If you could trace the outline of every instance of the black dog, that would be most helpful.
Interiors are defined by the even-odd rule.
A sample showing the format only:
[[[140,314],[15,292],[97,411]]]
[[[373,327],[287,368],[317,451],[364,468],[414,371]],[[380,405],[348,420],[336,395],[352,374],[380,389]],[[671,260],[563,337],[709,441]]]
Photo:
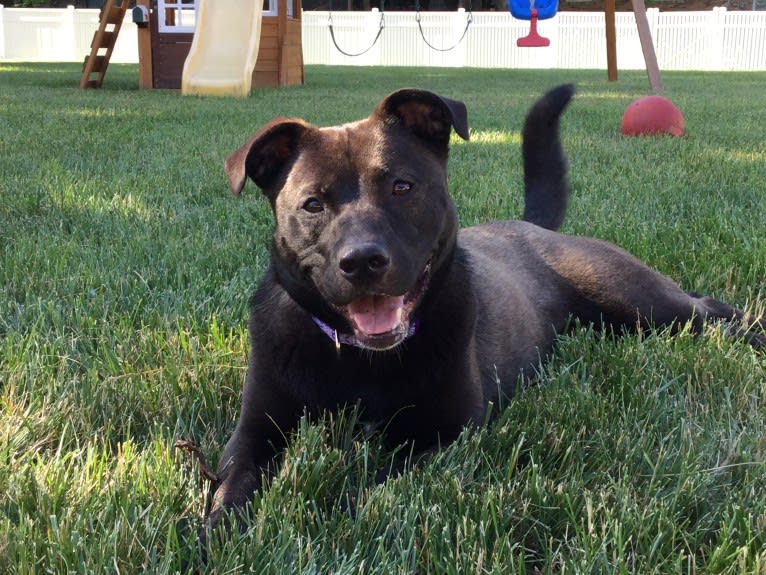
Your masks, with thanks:
[[[391,93],[366,120],[320,129],[297,119],[276,118],[227,159],[226,170],[233,193],[239,194],[249,176],[268,197],[276,217],[270,266],[253,298],[249,330],[252,348],[238,425],[227,445],[219,467],[221,483],[216,491],[210,517],[214,523],[223,508],[242,508],[251,498],[285,438],[304,411],[313,413],[359,403],[366,419],[387,423],[387,439],[393,444],[412,440],[420,450],[453,439],[465,426],[483,422],[487,404],[501,393],[510,396],[520,375],[536,366],[571,320],[616,330],[690,324],[698,333],[707,320],[729,320],[733,332],[758,347],[766,347],[766,320],[747,320],[742,312],[713,299],[686,292],[621,249],[603,241],[557,234],[567,203],[566,162],[558,137],[559,118],[574,92],[571,86],[560,86],[542,97],[532,108],[524,125],[525,221],[501,221],[458,231],[456,210],[448,192],[446,172],[450,131],[469,139],[465,104],[412,88]]]

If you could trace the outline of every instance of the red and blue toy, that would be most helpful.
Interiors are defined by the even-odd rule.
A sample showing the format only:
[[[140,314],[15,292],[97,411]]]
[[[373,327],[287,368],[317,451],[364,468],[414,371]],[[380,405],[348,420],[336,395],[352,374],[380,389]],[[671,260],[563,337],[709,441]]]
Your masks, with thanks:
[[[530,30],[528,35],[517,39],[517,47],[545,47],[550,45],[550,39],[544,37],[539,34],[537,30],[537,21],[552,18],[557,13],[558,7],[558,0],[510,0],[508,4],[509,10],[513,17],[518,19],[530,21]]]

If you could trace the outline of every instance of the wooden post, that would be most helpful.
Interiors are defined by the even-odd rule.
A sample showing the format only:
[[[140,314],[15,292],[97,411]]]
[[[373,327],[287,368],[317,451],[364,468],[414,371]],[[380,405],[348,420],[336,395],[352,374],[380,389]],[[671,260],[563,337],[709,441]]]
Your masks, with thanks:
[[[302,41],[302,14],[303,10],[302,5],[302,0],[294,0],[295,3],[294,8],[295,11],[294,16],[298,21],[299,27],[299,32],[297,36],[297,45],[295,49],[296,54],[294,56],[296,65],[299,66],[299,74],[296,76],[299,77],[299,81],[295,80],[297,82],[302,85],[305,83],[303,54]]]
[[[138,45],[139,67],[139,89],[153,89],[152,51],[151,32],[151,26],[138,27]],[[136,4],[140,6],[145,6],[151,13],[151,0],[136,0]],[[150,22],[155,16],[154,14],[150,14]]]
[[[288,81],[289,57],[290,51],[288,47],[287,18],[288,20],[287,0],[278,0],[278,38],[277,42],[278,46],[278,85],[283,86],[288,85]]]
[[[632,0],[633,8],[640,41],[641,45],[650,86],[653,92],[660,93],[663,91],[663,86],[648,21],[646,14],[646,10],[644,0]]]
[[[606,37],[607,63],[608,81],[615,82],[618,78],[616,44],[615,6],[615,0],[606,0],[605,5],[605,27]]]

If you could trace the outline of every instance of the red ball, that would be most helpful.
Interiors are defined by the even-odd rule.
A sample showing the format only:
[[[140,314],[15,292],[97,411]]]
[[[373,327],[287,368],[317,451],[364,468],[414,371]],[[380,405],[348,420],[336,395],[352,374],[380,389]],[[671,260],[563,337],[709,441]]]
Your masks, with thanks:
[[[684,132],[684,119],[678,108],[669,100],[661,96],[654,95],[641,98],[631,103],[626,109],[621,122],[621,131],[623,135],[632,136],[660,134],[666,133],[675,136],[681,136]]]

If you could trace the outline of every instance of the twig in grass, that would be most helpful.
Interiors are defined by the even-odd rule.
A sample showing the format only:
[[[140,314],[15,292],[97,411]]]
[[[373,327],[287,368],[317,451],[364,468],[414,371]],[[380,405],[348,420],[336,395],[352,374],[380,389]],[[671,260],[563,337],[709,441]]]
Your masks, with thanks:
[[[198,463],[201,476],[205,479],[214,483],[219,483],[219,477],[210,469],[206,463],[205,457],[199,447],[191,441],[183,438],[177,438],[174,443],[174,447],[183,451]]]

